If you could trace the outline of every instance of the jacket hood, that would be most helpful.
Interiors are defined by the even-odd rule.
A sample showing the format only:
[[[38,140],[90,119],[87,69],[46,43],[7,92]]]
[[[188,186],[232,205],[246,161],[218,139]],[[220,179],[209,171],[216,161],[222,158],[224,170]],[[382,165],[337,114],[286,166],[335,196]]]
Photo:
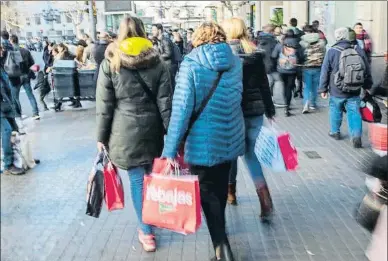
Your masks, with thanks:
[[[235,62],[234,55],[230,46],[226,43],[219,43],[215,44],[206,44],[198,47],[192,50],[186,57],[209,69],[213,71],[225,71],[229,69],[233,66]]]
[[[152,43],[148,39],[138,37],[128,38],[119,44],[116,41],[108,46],[105,53],[105,58],[111,61],[116,52],[120,56],[121,62],[121,66],[130,69],[144,69],[151,68],[160,63],[160,58],[158,53],[153,47]]]
[[[335,46],[339,46],[343,48],[347,48],[351,46],[352,44],[350,41],[346,40],[341,40],[337,42],[333,45],[333,47]]]
[[[320,38],[319,33],[310,33],[303,35],[301,38],[301,40],[310,44],[313,43],[318,42]]]

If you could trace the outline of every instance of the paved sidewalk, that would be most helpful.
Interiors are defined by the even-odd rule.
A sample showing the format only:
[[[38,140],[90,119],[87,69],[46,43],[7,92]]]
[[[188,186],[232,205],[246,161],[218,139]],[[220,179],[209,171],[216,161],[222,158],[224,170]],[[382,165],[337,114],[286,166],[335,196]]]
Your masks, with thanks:
[[[214,255],[205,223],[196,235],[184,236],[161,230],[157,230],[158,251],[152,254],[144,253],[137,241],[137,223],[128,191],[126,195],[126,209],[110,213],[104,209],[98,220],[85,215],[85,192],[87,179],[95,154],[95,114],[92,108],[58,113],[48,112],[43,114],[41,122],[31,122],[30,134],[33,145],[33,150],[42,163],[23,177],[1,176],[1,261],[98,261],[136,261],[188,261],[192,260],[207,261]],[[364,252],[369,242],[370,235],[356,224],[353,218],[354,209],[363,196],[364,176],[359,170],[363,161],[372,155],[365,137],[364,142],[366,148],[354,150],[348,140],[335,141],[327,137],[328,127],[327,110],[302,116],[298,107],[293,117],[283,118],[281,109],[277,120],[279,128],[290,131],[300,156],[300,170],[295,173],[266,173],[276,209],[276,215],[272,225],[263,225],[258,221],[259,203],[252,183],[244,167],[240,165],[238,180],[238,207],[227,206],[227,224],[231,245],[238,261],[308,261],[365,261]],[[311,160],[304,152],[311,152],[321,158]],[[127,192],[129,187],[125,173],[121,173]]]

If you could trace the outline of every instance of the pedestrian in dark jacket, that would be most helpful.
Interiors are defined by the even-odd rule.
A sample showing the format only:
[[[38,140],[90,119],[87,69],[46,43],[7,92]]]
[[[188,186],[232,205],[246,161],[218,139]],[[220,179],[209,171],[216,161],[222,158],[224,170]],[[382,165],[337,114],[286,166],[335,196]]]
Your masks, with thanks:
[[[272,99],[267,77],[262,53],[258,52],[255,46],[248,40],[247,29],[244,21],[239,18],[233,18],[223,21],[223,27],[226,33],[229,43],[234,53],[242,60],[243,66],[243,98],[242,102],[245,124],[245,136],[246,150],[243,159],[252,177],[261,206],[261,217],[263,221],[269,219],[272,214],[272,202],[263,171],[254,151],[256,140],[263,124],[263,115],[265,114],[268,119],[272,119],[275,115],[275,108]],[[228,198],[228,202],[233,205],[237,204],[236,195],[237,160],[232,162],[232,167],[230,173]]]
[[[295,81],[297,76],[298,64],[302,62],[302,53],[298,38],[292,37],[286,37],[281,44],[279,43],[275,48],[272,53],[272,58],[277,60],[277,69],[283,82],[284,86],[283,92],[284,102],[286,104],[285,113],[287,117],[291,115],[290,110],[290,106],[292,98],[292,92],[296,89]]]
[[[4,174],[20,175],[25,173],[23,170],[14,166],[13,162],[14,162],[12,145],[11,138],[13,130],[17,131],[17,126],[15,120],[15,109],[13,105],[11,94],[11,87],[9,84],[9,80],[8,76],[3,67],[4,53],[2,48],[0,45],[0,113],[1,143],[3,155],[2,159],[4,168]]]
[[[99,36],[99,40],[97,44],[95,44],[91,52],[92,52],[92,56],[93,56],[96,63],[96,71],[94,77],[94,81],[96,82],[98,77],[99,69],[100,65],[104,59],[105,57],[105,52],[107,48],[110,43],[108,34],[105,32],[100,32]]]
[[[108,149],[111,160],[118,167],[127,171],[129,175],[133,204],[140,224],[139,239],[145,251],[155,251],[156,247],[154,237],[152,233],[152,227],[143,223],[142,217],[143,181],[145,174],[149,173],[153,160],[161,155],[163,147],[163,137],[169,124],[171,109],[172,89],[168,70],[150,41],[146,37],[143,24],[140,19],[128,17],[121,22],[117,43],[113,44],[113,54],[106,56],[101,65],[97,85],[96,105],[97,123],[97,135],[98,147],[101,152],[103,146]],[[144,88],[148,88],[153,93],[153,97],[149,96]]]
[[[345,107],[347,112],[348,122],[348,126],[350,134],[354,147],[359,148],[362,146],[361,140],[362,132],[362,121],[360,113],[360,96],[361,88],[366,90],[370,89],[373,83],[372,81],[370,68],[366,54],[359,46],[353,46],[349,41],[349,30],[344,27],[335,30],[335,36],[336,42],[331,49],[329,49],[324,59],[321,71],[319,92],[322,93],[322,98],[327,98],[327,93],[330,92],[330,136],[338,140],[341,138],[340,133],[340,128],[342,120],[342,115]],[[351,92],[343,90],[341,81],[336,83],[336,79],[339,71],[339,66],[341,54],[341,49],[354,48],[358,54],[362,59],[362,65],[364,72],[364,84],[356,91]]]
[[[263,30],[263,32],[260,32],[257,38],[257,45],[261,52],[263,57],[267,75],[271,92],[272,94],[273,92],[273,87],[275,83],[275,81],[279,81],[280,80],[280,76],[279,75],[276,71],[276,62],[271,56],[272,53],[276,46],[278,42],[276,38],[273,34],[274,28],[274,26],[270,25],[266,25]]]
[[[29,50],[19,47],[19,38],[15,35],[11,35],[10,41],[13,46],[14,50],[19,50],[21,54],[23,60],[21,69],[23,74],[21,77],[21,84],[16,90],[14,100],[20,104],[19,96],[22,85],[24,89],[31,105],[33,114],[32,118],[35,120],[40,120],[39,111],[37,103],[31,85],[31,69],[30,71],[31,66],[35,64],[35,62]]]
[[[174,56],[174,44],[171,39],[172,34],[172,30],[171,32],[171,36],[165,36],[163,32],[163,26],[160,24],[155,24],[152,28],[152,35],[157,38],[157,41],[155,47],[158,51],[162,59],[166,64],[170,71],[173,89],[175,85],[175,76],[177,72],[178,68],[178,62]]]
[[[212,22],[208,22],[201,25],[193,34],[193,44],[194,48],[191,53],[185,56],[177,76],[177,82],[173,100],[173,106],[171,120],[162,156],[173,162],[177,155],[180,145],[184,142],[184,159],[190,166],[191,173],[198,175],[200,186],[201,205],[204,212],[216,255],[215,260],[234,260],[225,229],[225,209],[227,202],[228,181],[231,162],[244,153],[245,149],[244,139],[245,133],[241,104],[242,100],[242,69],[240,59],[234,55],[230,47],[226,42],[226,35],[220,26]],[[203,101],[208,95],[214,84],[217,86],[202,113],[192,126],[185,142],[183,139],[188,128],[191,117],[197,113]]]

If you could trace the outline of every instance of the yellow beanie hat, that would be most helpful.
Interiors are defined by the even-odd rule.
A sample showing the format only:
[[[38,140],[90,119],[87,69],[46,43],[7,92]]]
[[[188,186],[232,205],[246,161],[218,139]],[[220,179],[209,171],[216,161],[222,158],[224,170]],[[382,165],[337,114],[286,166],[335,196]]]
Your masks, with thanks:
[[[153,45],[151,41],[145,38],[139,37],[133,37],[123,40],[119,45],[119,49],[124,53],[128,55],[135,56],[136,56],[145,51],[151,48],[153,48]]]

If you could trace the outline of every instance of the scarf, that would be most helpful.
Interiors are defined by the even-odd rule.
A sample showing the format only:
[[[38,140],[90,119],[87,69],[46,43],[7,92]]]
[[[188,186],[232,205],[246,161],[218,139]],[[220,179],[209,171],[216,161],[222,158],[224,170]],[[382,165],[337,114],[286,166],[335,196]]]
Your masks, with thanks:
[[[364,29],[361,34],[356,34],[356,39],[364,42],[364,51],[367,53],[371,53],[372,51],[372,43],[370,38],[368,34]]]

